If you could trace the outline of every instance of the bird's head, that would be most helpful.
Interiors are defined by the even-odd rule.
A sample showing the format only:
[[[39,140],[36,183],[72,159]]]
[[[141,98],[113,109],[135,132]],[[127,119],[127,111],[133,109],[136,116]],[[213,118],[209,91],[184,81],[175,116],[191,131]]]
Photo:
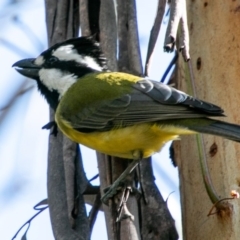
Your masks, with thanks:
[[[59,100],[70,86],[87,73],[106,71],[107,67],[106,60],[101,51],[97,42],[91,37],[80,37],[67,40],[67,41],[55,44],[55,45],[43,52],[36,58],[23,59],[13,64],[13,67],[21,74],[37,81],[38,87],[41,93],[45,96],[47,101],[54,110],[57,107]]]

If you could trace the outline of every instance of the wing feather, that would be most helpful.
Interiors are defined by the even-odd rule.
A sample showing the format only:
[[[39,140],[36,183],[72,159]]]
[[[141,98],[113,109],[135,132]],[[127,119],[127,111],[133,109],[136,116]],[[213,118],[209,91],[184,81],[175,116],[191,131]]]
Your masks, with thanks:
[[[126,94],[118,98],[96,103],[94,106],[89,106],[80,110],[77,114],[63,117],[71,124],[73,128],[82,132],[103,131],[107,131],[113,128],[125,127],[135,124],[172,119],[197,118],[201,118],[211,116],[223,116],[223,111],[220,107],[192,97],[176,89],[158,82],[145,79],[143,79],[132,85],[132,90],[130,94]]]

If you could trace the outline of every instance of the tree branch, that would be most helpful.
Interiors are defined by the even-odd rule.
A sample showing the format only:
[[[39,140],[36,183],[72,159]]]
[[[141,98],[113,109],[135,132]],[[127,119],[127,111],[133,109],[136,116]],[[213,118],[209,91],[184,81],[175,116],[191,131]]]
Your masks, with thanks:
[[[186,0],[172,0],[170,6],[170,17],[169,22],[166,33],[164,46],[164,50],[168,52],[172,52],[174,49],[176,43],[177,33],[179,22],[181,27],[180,30],[181,30],[180,37],[180,44],[179,49],[182,53],[184,60],[187,61],[190,59],[189,48],[189,34],[187,22],[186,4]]]
[[[145,160],[140,163],[141,167],[140,176],[145,181],[141,181],[141,185],[143,189],[144,195],[141,199],[141,207],[142,229],[142,238],[150,240],[167,240],[169,239],[174,240],[178,240],[178,234],[175,227],[175,222],[170,213],[167,207],[166,203],[163,199],[157,187],[154,182],[155,179],[153,173],[151,163],[151,158]]]
[[[160,30],[161,25],[165,10],[166,2],[166,0],[158,0],[158,6],[157,13],[155,19],[154,24],[151,30],[148,46],[147,57],[146,56],[145,70],[144,75],[147,76],[149,75],[149,70],[151,58],[155,47]]]
[[[88,221],[86,214],[84,199],[82,194],[85,182],[83,179],[86,179],[82,166],[80,154],[76,153],[77,147],[76,143],[73,143],[68,140],[59,132],[57,137],[50,136],[49,139],[48,166],[48,198],[51,221],[54,235],[56,239],[74,239],[89,240]],[[60,42],[68,38],[77,36],[78,32],[78,11],[75,11],[74,7],[78,6],[75,0],[67,1],[69,0],[57,1],[45,0],[47,24],[49,46],[59,42]],[[51,109],[50,120],[54,120],[54,113]],[[83,232],[82,229],[86,229]]]

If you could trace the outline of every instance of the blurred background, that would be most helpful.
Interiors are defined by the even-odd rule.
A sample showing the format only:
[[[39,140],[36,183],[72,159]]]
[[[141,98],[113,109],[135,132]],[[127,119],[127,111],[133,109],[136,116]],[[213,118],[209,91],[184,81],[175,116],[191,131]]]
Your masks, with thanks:
[[[46,33],[44,0],[0,0],[0,67],[1,71],[0,84],[0,206],[0,239],[6,240],[11,239],[21,226],[37,212],[32,207],[47,197],[46,183],[48,138],[49,132],[40,128],[48,122],[48,106],[42,97],[38,92],[34,81],[24,78],[11,67],[13,63],[24,58],[36,57],[47,48],[47,37]],[[169,143],[161,152],[153,155],[153,166],[157,184],[164,198],[167,202],[178,229],[181,240],[181,221],[178,173],[177,169],[173,167],[169,155]],[[137,0],[137,13],[142,59],[144,65],[146,56],[149,36],[155,17],[157,6],[157,0],[146,1],[142,0]],[[168,19],[166,14],[159,38],[151,64],[149,75],[150,79],[160,80],[174,55],[163,53],[163,41]],[[44,239],[49,240],[55,239],[52,234],[48,209],[34,219],[27,234],[27,239],[40,240]],[[92,159],[84,162],[85,170],[89,179],[97,174],[98,170],[96,161],[95,152],[85,147],[81,147],[83,159]],[[92,240],[98,240],[100,235],[102,240],[107,239],[103,213],[99,212],[92,236]],[[16,239],[21,239],[26,227],[19,234]],[[98,179],[93,183],[98,184]]]

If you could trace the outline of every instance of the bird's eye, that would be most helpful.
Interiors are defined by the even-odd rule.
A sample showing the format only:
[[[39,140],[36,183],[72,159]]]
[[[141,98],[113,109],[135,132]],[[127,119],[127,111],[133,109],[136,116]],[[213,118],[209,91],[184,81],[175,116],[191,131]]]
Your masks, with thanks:
[[[49,58],[47,62],[50,64],[51,64],[58,61],[58,58],[53,56]]]

